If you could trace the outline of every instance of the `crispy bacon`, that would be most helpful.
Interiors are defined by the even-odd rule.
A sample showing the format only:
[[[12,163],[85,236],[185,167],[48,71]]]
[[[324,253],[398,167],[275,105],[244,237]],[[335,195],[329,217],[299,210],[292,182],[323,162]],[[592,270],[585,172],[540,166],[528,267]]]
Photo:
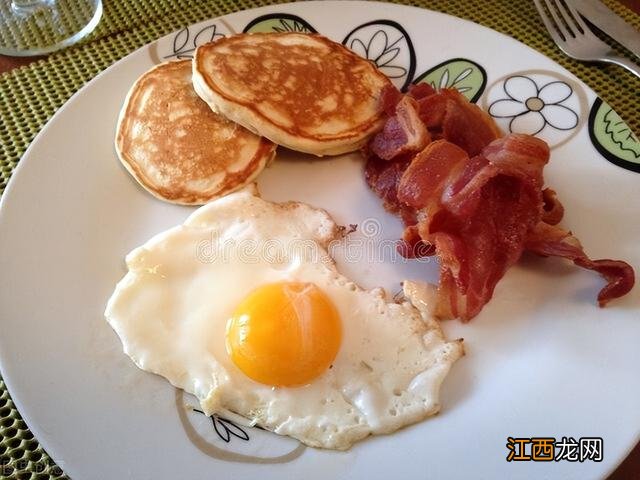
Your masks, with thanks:
[[[379,158],[366,149],[364,155],[368,158],[365,169],[365,178],[369,186],[383,201],[384,208],[390,212],[400,216],[406,227],[402,238],[398,243],[398,252],[406,258],[417,258],[435,254],[435,248],[422,240],[419,235],[417,226],[416,209],[399,201],[397,197],[397,189],[399,180],[410,162],[407,158],[391,161],[386,161]]]
[[[399,101],[403,98],[403,94],[394,86],[388,83],[382,90],[380,99],[380,103],[382,106],[382,108],[389,117],[395,115],[395,108]]]
[[[556,225],[561,221],[564,215],[564,207],[557,197],[557,193],[553,190],[549,188],[545,188],[542,192],[543,196],[544,206],[542,221],[550,225]]]
[[[436,251],[435,245],[425,241],[420,236],[418,224],[417,222],[407,226],[404,231],[402,238],[397,245],[397,250],[404,258],[420,258],[435,255]]]
[[[438,140],[430,144],[424,150],[414,157],[400,178],[397,189],[397,197],[400,202],[417,209],[424,209],[439,208],[445,188],[459,176],[461,169],[467,164],[468,156],[464,150],[445,140]]]
[[[466,98],[455,89],[443,89],[436,93],[430,94],[420,91],[417,87],[410,91],[409,95],[415,95],[418,107],[419,116],[435,139],[443,138],[455,144],[463,149],[471,156],[475,156],[486,146],[502,134],[491,117],[474,104],[468,102]]]
[[[394,110],[394,114],[388,118],[382,131],[375,135],[371,143],[370,148],[373,153],[380,158],[385,160],[389,160],[401,155],[415,153],[421,151],[431,139],[426,128],[418,116],[416,101],[407,96],[403,96],[396,104]]]
[[[437,315],[445,317],[461,317],[465,322],[477,315],[492,296],[495,286],[508,268],[520,259],[528,232],[539,222],[543,204],[540,185],[542,169],[548,160],[548,148],[545,143],[533,137],[518,135],[510,135],[492,143],[482,154],[470,159],[464,150],[444,140],[433,142],[413,160],[400,179],[397,190],[397,200],[420,210],[418,228],[420,238],[426,243],[434,245],[441,262]]]
[[[368,158],[365,169],[365,178],[370,188],[383,200],[383,204],[385,208],[392,213],[399,215],[406,208],[397,198],[397,186],[400,178],[409,164],[409,160],[396,160],[391,162],[383,160],[366,150],[365,154]]]
[[[529,234],[525,244],[527,250],[542,256],[555,256],[569,259],[577,266],[597,272],[604,277],[607,283],[600,291],[597,298],[599,306],[603,307],[611,300],[622,296],[629,292],[634,285],[635,277],[632,267],[624,261],[606,259],[592,260],[586,255],[578,239],[569,232],[559,227],[540,221]]]
[[[414,84],[410,85],[407,94],[413,98],[417,100],[423,99],[436,93],[436,90],[432,86],[428,84],[423,82],[423,83]]]
[[[485,146],[502,135],[493,119],[476,105],[469,102],[456,90],[442,90],[441,94],[447,98],[447,107],[442,126],[443,137],[467,151],[470,156],[474,156],[480,153]]]
[[[460,147],[471,156],[475,156],[492,141],[499,137],[501,133],[492,118],[475,105],[469,102],[456,89],[443,89],[437,92],[426,83],[410,86],[408,95],[404,96],[393,86],[387,86],[382,90],[381,105],[389,117],[382,131],[375,136],[368,148],[381,159],[389,160],[401,155],[414,154],[422,150],[431,139],[446,139]]]
[[[436,314],[445,318],[458,317],[466,322],[477,315],[492,296],[497,283],[526,249],[538,254],[568,258],[578,266],[599,272],[608,282],[597,297],[600,305],[627,293],[635,282],[633,269],[623,261],[589,259],[575,237],[555,225],[562,219],[565,211],[554,190],[544,187],[543,169],[549,158],[549,148],[542,140],[525,135],[511,134],[501,138],[498,130],[486,114],[467,102],[458,92],[451,90],[436,92],[426,84],[410,87],[408,95],[414,101],[406,104],[414,107],[433,140],[415,156],[404,128],[398,128],[404,100],[397,91],[390,91],[383,96],[386,106],[393,115],[388,122],[392,125],[364,149],[367,162],[365,173],[369,185],[384,201],[385,208],[403,218],[405,230],[398,248],[401,254],[410,258],[438,254],[441,260],[440,280]],[[414,117],[407,124],[415,124]]]

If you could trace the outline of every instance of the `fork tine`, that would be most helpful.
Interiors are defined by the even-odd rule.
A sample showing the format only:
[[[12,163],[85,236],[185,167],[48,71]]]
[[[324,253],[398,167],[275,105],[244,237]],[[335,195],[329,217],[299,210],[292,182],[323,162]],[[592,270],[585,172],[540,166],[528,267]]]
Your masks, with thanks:
[[[561,37],[556,28],[553,21],[549,17],[541,3],[541,0],[534,0],[534,3],[547,30],[550,35],[556,44],[565,42],[565,39]]]
[[[568,12],[566,7],[564,3],[560,0],[553,0],[556,6],[562,17],[565,21],[571,34],[574,36],[577,36],[581,33],[577,27],[576,22]]]
[[[574,36],[573,32],[565,26],[564,22],[560,18],[557,13],[554,7],[553,0],[544,0],[545,3],[549,12],[555,21],[556,27],[565,39],[568,40]]]
[[[571,14],[574,18],[579,27],[581,27],[584,33],[588,33],[587,34],[591,32],[591,30],[587,24],[583,21],[582,17],[579,12],[575,9],[570,1],[567,1],[566,4]]]

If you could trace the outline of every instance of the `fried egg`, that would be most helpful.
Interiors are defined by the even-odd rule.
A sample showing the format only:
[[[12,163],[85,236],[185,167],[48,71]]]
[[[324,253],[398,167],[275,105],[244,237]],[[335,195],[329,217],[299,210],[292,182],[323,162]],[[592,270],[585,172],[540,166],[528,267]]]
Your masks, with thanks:
[[[462,340],[446,341],[437,321],[409,301],[398,303],[388,300],[383,289],[364,290],[339,273],[327,250],[331,242],[339,238],[340,230],[325,211],[300,203],[277,204],[262,200],[253,185],[199,208],[181,225],[159,234],[126,256],[128,272],[117,285],[104,314],[122,342],[124,351],[141,369],[161,375],[175,386],[196,396],[206,414],[233,412],[270,431],[295,438],[310,446],[343,450],[369,435],[389,433],[439,411],[439,389],[452,364],[463,354]]]

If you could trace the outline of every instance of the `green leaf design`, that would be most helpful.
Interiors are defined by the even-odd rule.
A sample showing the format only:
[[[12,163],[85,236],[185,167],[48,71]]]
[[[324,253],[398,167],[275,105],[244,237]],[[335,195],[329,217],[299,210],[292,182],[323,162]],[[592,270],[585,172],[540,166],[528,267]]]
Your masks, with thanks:
[[[482,94],[486,85],[486,73],[483,67],[476,63],[470,60],[461,58],[456,58],[444,62],[431,68],[415,79],[413,83],[427,83],[437,90],[444,88],[455,88],[472,102],[476,102]]]
[[[640,142],[635,134],[610,105],[598,98],[592,107],[589,120],[589,132],[592,142],[602,155],[614,164],[633,171],[640,172]]]
[[[293,15],[284,13],[282,14],[270,14],[261,16],[255,19],[248,24],[243,31],[245,33],[258,33],[291,32],[315,33],[316,31],[310,24],[300,17]]]

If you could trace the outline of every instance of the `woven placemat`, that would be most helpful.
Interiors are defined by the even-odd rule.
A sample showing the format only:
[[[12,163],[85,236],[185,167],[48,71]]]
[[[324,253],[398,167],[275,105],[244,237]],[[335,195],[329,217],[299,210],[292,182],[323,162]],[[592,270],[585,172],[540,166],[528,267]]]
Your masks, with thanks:
[[[186,25],[239,10],[283,2],[275,0],[212,1],[208,2],[181,0],[113,0],[105,2],[104,14],[100,24],[90,37],[80,44],[22,68],[0,75],[0,195],[25,149],[45,123],[69,97],[102,70],[141,46]],[[640,80],[619,67],[585,65],[563,56],[549,38],[531,1],[495,0],[416,0],[397,2],[440,11],[473,21],[511,36],[536,49],[577,75],[620,114],[634,132],[640,133]],[[0,378],[0,478],[15,479],[35,479],[68,478],[51,460],[28,429],[11,400],[4,383]],[[640,30],[640,18],[614,0],[605,0],[605,4]],[[621,48],[615,47],[620,53],[630,55]]]

